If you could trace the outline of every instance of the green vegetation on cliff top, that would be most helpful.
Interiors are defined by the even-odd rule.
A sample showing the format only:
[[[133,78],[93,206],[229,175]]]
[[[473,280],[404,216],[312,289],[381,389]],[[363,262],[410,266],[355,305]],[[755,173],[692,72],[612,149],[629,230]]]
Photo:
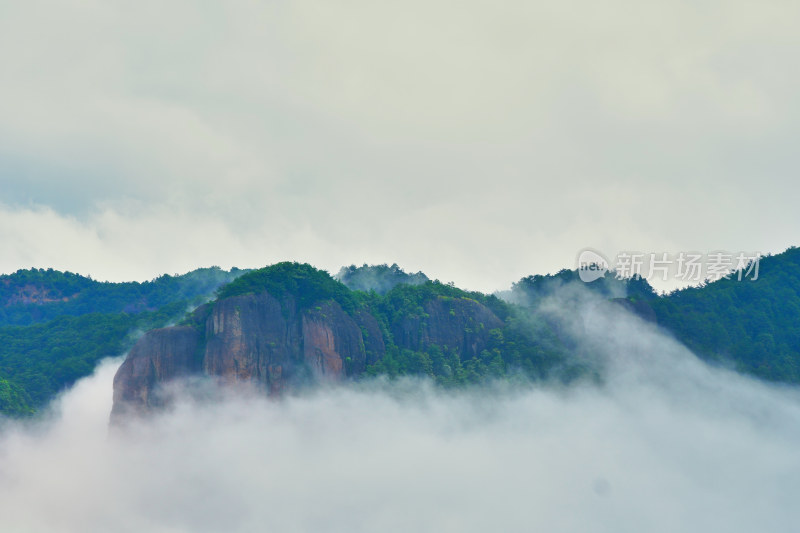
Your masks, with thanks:
[[[267,267],[251,271],[219,289],[218,294],[219,299],[227,298],[247,294],[256,294],[266,291],[281,302],[287,295],[295,296],[299,309],[308,308],[317,301],[328,300],[333,300],[339,303],[347,312],[353,312],[358,304],[357,299],[353,292],[340,282],[334,279],[326,272],[317,269],[308,264],[292,262],[282,262]]]

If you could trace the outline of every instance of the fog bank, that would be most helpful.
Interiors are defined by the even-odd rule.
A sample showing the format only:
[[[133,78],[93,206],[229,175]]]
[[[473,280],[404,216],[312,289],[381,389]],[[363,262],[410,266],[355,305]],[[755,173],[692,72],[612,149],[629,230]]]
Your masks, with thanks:
[[[795,389],[773,387],[702,363],[656,329],[601,303],[588,303],[575,293],[543,308],[562,321],[567,332],[580,342],[579,352],[602,371],[604,384],[498,386],[457,392],[440,391],[424,381],[373,382],[327,388],[273,402],[247,393],[226,392],[213,403],[185,399],[172,410],[119,432],[108,432],[112,376],[120,360],[107,361],[58,401],[49,421],[32,425],[5,424],[0,437],[0,518],[3,531],[50,532],[458,531],[641,532],[742,531],[793,531],[800,515],[795,499],[800,490],[800,399]]]

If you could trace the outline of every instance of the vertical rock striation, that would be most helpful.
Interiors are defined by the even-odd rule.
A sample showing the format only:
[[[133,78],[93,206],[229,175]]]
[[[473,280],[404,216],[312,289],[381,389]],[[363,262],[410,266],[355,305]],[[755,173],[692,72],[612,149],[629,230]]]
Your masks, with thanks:
[[[115,376],[112,419],[131,413],[143,413],[164,403],[157,393],[159,386],[177,378],[189,376],[209,376],[227,384],[245,381],[276,395],[289,385],[323,380],[336,381],[361,372],[384,355],[385,347],[376,318],[364,310],[349,316],[336,301],[321,302],[315,307],[298,311],[295,299],[288,295],[282,302],[267,292],[226,298],[197,310],[192,317],[193,326],[179,326],[150,331],[137,342]]]

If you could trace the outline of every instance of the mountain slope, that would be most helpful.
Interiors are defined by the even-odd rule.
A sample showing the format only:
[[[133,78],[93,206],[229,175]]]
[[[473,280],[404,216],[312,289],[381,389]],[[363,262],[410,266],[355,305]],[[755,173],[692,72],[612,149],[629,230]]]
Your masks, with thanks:
[[[705,360],[733,367],[740,371],[773,381],[800,384],[800,248],[791,247],[783,253],[760,258],[758,279],[744,276],[739,280],[736,272],[727,278],[661,295],[656,294],[645,280],[640,278],[616,279],[612,273],[591,283],[582,283],[576,270],[563,270],[554,275],[525,277],[513,286],[508,298],[532,309],[566,285],[575,283],[605,298],[616,299],[644,318],[655,321]]]
[[[154,311],[168,304],[182,300],[190,301],[197,297],[211,294],[219,287],[246,272],[235,268],[228,272],[216,267],[195,270],[187,274],[174,276],[164,275],[147,282],[125,282],[121,283],[99,282],[87,277],[72,273],[41,269],[19,270],[13,274],[0,276],[0,325],[27,325],[49,321],[60,316],[77,316],[89,313],[128,313],[133,314],[145,311]]]
[[[733,364],[739,371],[750,373],[769,380],[800,384],[800,248],[793,247],[780,254],[765,257],[760,260],[758,280],[748,278],[740,281],[734,276],[701,286],[679,290],[660,298],[654,298],[650,303],[660,323],[700,356],[710,360]]]
[[[246,272],[240,270],[224,271],[218,268],[197,270],[181,276],[162,276],[150,282],[138,283],[101,283],[79,275],[49,270],[27,270],[0,277],[0,323],[6,322],[0,328],[0,377],[5,385],[0,390],[0,414],[14,415],[29,414],[44,406],[59,392],[91,373],[99,359],[123,354],[135,341],[138,333],[178,320],[191,308],[200,303],[220,286]]]

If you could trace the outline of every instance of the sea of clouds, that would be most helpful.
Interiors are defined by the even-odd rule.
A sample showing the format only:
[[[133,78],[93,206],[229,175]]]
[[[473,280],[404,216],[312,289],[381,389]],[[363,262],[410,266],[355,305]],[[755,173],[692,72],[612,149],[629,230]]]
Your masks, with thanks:
[[[121,359],[108,360],[56,401],[47,420],[30,423],[6,422],[0,430],[0,530],[10,532],[113,532],[474,531],[622,532],[794,531],[800,517],[800,395],[796,389],[765,384],[703,363],[664,333],[615,307],[569,294],[543,307],[596,361],[603,383],[496,385],[460,391],[443,391],[422,380],[376,381],[318,389],[274,401],[246,392],[222,391],[210,400],[183,398],[169,411],[125,427],[108,429],[112,377]]]

